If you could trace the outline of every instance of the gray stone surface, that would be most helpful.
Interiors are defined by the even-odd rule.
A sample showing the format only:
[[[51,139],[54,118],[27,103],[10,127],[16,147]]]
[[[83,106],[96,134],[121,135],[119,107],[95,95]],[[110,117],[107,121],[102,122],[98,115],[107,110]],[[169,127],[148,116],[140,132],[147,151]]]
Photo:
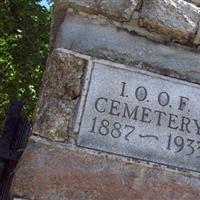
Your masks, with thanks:
[[[52,23],[49,61],[44,76],[42,90],[34,113],[33,128],[33,134],[18,166],[11,191],[14,196],[32,200],[128,200],[200,200],[200,195],[199,132],[198,107],[199,87],[180,81],[159,76],[158,74],[184,79],[190,82],[200,83],[199,29],[199,8],[182,0],[54,0],[53,18]],[[127,65],[124,70],[98,64],[94,70],[85,108],[85,103],[93,62],[122,67],[119,63]],[[146,87],[148,94],[144,101],[137,101],[135,91],[139,84]],[[170,102],[165,106],[159,105],[158,94],[167,95],[159,92],[169,92]],[[99,95],[107,99],[100,99],[97,103],[96,111],[94,104]],[[161,96],[161,104],[166,104],[166,97]],[[136,68],[144,69],[146,73],[137,72]],[[124,83],[125,88],[124,93],[119,94]],[[134,121],[134,107],[138,112]],[[188,0],[197,5],[198,0]],[[90,55],[93,57],[77,54],[76,52]],[[80,146],[89,148],[80,148],[77,144],[78,137]],[[142,98],[144,93],[140,92],[138,98]],[[186,170],[175,169],[179,167],[190,169]],[[158,73],[153,75],[146,71],[151,71]],[[160,118],[158,110],[162,112]],[[116,62],[111,64],[108,60]],[[80,123],[81,130],[79,135]]]
[[[51,41],[52,45],[55,41],[55,38],[58,31],[58,28],[63,20],[67,12],[72,9],[81,13],[85,13],[87,15],[95,15],[95,17],[99,19],[101,15],[105,17],[114,24],[118,22],[121,29],[126,29],[135,31],[139,35],[147,37],[154,41],[158,41],[162,43],[168,42],[173,43],[180,43],[185,45],[190,46],[196,47],[194,40],[200,19],[200,8],[184,0],[155,0],[151,1],[147,0],[98,0],[95,1],[89,0],[78,1],[80,0],[65,0],[61,1],[57,0],[55,3],[54,16],[52,26],[53,33]]]
[[[194,44],[199,46],[200,44],[200,26],[199,26],[197,31],[196,34],[195,38],[194,39]],[[199,24],[200,24],[200,23],[199,22]]]
[[[130,20],[131,17],[133,12],[137,7],[139,0],[63,0],[62,2],[58,1],[55,1],[56,6],[62,4],[62,7],[66,7],[65,6],[76,9],[76,10],[83,11],[95,14],[101,14],[113,19],[115,19],[121,21],[126,21]]]
[[[81,93],[81,84],[83,76],[84,69],[86,65],[86,61],[73,55],[68,54],[54,50],[49,58],[48,66],[44,74],[43,78],[43,82],[41,94],[38,100],[37,108],[36,108],[33,121],[33,133],[52,140],[57,141],[65,141],[68,137],[68,132],[72,126],[73,118],[77,105],[78,99]]]
[[[194,178],[184,173],[178,173],[175,171],[165,170],[155,166],[153,167],[136,163],[125,162],[118,159],[113,159],[110,155],[105,156],[101,154],[94,155],[81,151],[74,151],[67,149],[63,149],[56,146],[30,140],[29,144],[24,154],[23,159],[20,163],[14,180],[15,187],[13,187],[12,194],[18,196],[22,196],[28,200],[134,200],[199,200],[200,192],[200,183],[198,177]]]
[[[123,30],[119,30],[114,26],[108,23],[98,23],[97,21],[79,16],[68,15],[62,25],[57,36],[57,40],[55,46],[72,50],[93,56],[98,58],[102,58],[129,65],[136,62],[140,64],[142,63],[139,67],[144,65],[144,68],[148,70],[152,70],[165,75],[186,79],[189,81],[200,82],[200,58],[199,54],[191,51],[176,47],[172,47],[153,42]]]
[[[197,6],[200,6],[200,0],[184,0],[186,1],[193,4]]]
[[[28,199],[20,198],[15,198],[12,200],[26,200]]]
[[[200,125],[199,114],[200,110],[199,106],[200,86],[181,81],[147,73],[143,71],[132,71],[104,65],[96,63],[93,70],[80,130],[78,141],[78,145],[99,150],[118,154],[126,156],[173,166],[200,172],[200,150]]]
[[[191,4],[186,3],[185,1],[179,0],[155,0],[151,1],[147,0],[144,0],[141,12],[139,23],[139,25],[144,27],[151,31],[157,32],[163,34],[167,37],[169,36],[173,40],[183,42],[187,42],[192,38],[194,37],[200,18],[200,10],[195,6]]]

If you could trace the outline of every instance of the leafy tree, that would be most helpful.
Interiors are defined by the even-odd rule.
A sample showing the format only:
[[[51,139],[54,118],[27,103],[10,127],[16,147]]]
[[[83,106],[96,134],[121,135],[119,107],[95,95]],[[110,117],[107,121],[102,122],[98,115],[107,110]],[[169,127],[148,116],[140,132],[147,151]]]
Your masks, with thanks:
[[[2,125],[5,118],[5,111],[12,100],[17,99],[23,102],[27,113],[31,117],[37,98],[39,88],[41,83],[42,75],[45,65],[48,48],[50,21],[50,11],[39,4],[41,0],[4,0],[0,2],[0,129],[2,129]]]

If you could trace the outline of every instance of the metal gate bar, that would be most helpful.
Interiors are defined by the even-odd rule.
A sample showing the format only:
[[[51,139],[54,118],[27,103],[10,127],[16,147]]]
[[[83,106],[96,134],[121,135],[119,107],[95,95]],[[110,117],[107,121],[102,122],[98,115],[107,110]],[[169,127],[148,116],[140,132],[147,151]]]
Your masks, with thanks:
[[[20,158],[26,146],[31,130],[31,126],[27,118],[28,117],[21,116],[22,104],[16,101],[11,104],[11,105],[8,111],[4,129],[3,134],[0,140],[0,200],[11,200],[10,191],[10,189],[15,170],[15,169]]]

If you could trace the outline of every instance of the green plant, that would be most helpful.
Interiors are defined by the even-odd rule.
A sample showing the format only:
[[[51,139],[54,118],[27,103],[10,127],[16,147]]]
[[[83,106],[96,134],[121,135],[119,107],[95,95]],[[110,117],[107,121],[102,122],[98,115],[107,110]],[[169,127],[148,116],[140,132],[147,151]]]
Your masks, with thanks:
[[[23,102],[26,113],[31,117],[37,98],[41,82],[43,70],[44,70],[48,49],[50,22],[50,11],[46,8],[40,5],[40,0],[4,0],[0,2],[0,129],[2,129],[3,122],[5,118],[5,111],[12,100],[17,99]]]

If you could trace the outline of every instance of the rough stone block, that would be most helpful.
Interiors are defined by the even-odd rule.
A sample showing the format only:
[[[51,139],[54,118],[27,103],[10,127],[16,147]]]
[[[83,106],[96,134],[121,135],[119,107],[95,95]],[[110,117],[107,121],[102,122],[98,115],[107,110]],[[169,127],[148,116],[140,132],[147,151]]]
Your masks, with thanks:
[[[184,0],[193,4],[194,4],[199,7],[200,5],[200,0]]]
[[[194,40],[194,44],[196,45],[200,45],[200,27],[199,27],[195,37]]]
[[[139,21],[139,26],[145,27],[150,31],[157,32],[171,38],[171,40],[177,41],[183,43],[189,42],[194,37],[196,30],[198,26],[198,22],[200,18],[200,11],[197,7],[182,0],[155,0],[151,1],[147,0],[144,0]]]
[[[84,11],[95,14],[101,14],[110,18],[116,19],[120,21],[126,21],[130,20],[131,17],[133,12],[137,7],[139,0],[92,0],[63,0],[62,2],[58,1],[55,1],[56,6],[62,4],[62,7],[66,6],[72,8],[76,9],[80,11]]]
[[[68,49],[99,58],[101,58],[124,64],[130,65],[138,63],[138,66],[147,70],[178,78],[186,79],[189,81],[200,82],[200,59],[199,54],[191,51],[176,47],[167,46],[150,41],[144,38],[127,32],[123,30],[119,30],[114,26],[108,23],[101,24],[94,20],[77,15],[72,15],[68,14],[61,27],[57,36],[56,47]]]
[[[63,141],[67,139],[67,134],[69,127],[72,122],[76,107],[77,102],[81,92],[81,84],[84,68],[86,65],[86,61],[73,55],[66,54],[58,51],[54,51],[51,55],[49,61],[48,66],[44,74],[43,79],[43,84],[41,94],[39,98],[34,118],[33,134],[34,133],[46,138],[58,141]]]
[[[28,146],[21,162],[18,168],[13,185],[12,193],[16,196],[22,196],[25,198],[32,200],[95,200],[109,200],[113,199],[118,200],[186,200],[198,200],[200,196],[199,182],[198,178],[190,177],[185,174],[177,173],[159,168],[151,168],[140,164],[125,162],[112,157],[105,157],[105,155],[94,155],[86,153],[82,151],[76,151],[66,150],[53,146],[31,141]]]
[[[122,29],[132,30],[138,34],[159,42],[165,43],[166,42],[179,43],[190,46],[193,46],[194,39],[196,32],[198,28],[198,23],[200,20],[200,8],[191,3],[189,3],[185,0],[155,0],[151,1],[147,0],[142,1],[142,0],[97,0],[98,1],[86,0],[81,1],[77,0],[65,0],[61,1],[57,0],[55,3],[54,16],[52,25],[52,29],[51,48],[54,43],[57,32],[60,25],[69,7],[81,13],[85,13],[87,15],[94,15],[98,20],[100,15],[105,17],[113,24],[119,23],[118,27]],[[135,18],[135,13],[140,14]]]
[[[115,98],[116,87],[111,87],[122,80],[119,71],[117,72],[118,82],[112,81],[116,76],[112,71],[106,80],[106,71],[100,64],[98,69],[102,70],[102,80],[99,73],[93,76],[95,69],[91,67],[93,62],[110,66],[110,61],[114,61],[116,66],[129,70],[134,71],[134,67],[164,75],[186,80],[190,82],[200,83],[200,57],[197,47],[200,43],[200,34],[198,28],[200,21],[200,8],[183,0],[55,0],[51,33],[51,52],[43,80],[42,90],[34,113],[33,128],[33,134],[26,150],[18,166],[12,187],[12,193],[16,199],[39,200],[144,200],[200,200],[200,173],[189,170],[197,170],[188,165],[187,170],[175,169],[182,166],[175,164],[186,157],[188,148],[193,149],[193,140],[185,138],[181,145],[175,140],[176,146],[184,146],[186,154],[180,154],[179,160],[174,157],[174,167],[169,167],[170,162],[161,162],[166,165],[150,163],[156,161],[146,145],[154,145],[154,142],[144,143],[144,149],[149,157],[148,162],[138,160],[144,158],[132,155],[132,158],[127,158],[128,154],[109,150],[115,146],[103,136],[106,142],[102,142],[103,146],[107,143],[108,149],[98,148],[100,134],[92,141],[93,136],[89,135],[83,139],[90,145],[81,144],[81,138],[88,130],[97,135],[102,127],[93,117],[93,112],[89,112],[86,116],[87,106],[94,105],[92,100],[96,93],[100,94],[98,89],[91,87],[99,81],[98,87],[114,88],[111,90],[105,90],[105,94],[109,93],[111,99]],[[148,94],[153,97],[144,105],[153,105],[154,111],[157,106],[151,99],[156,98],[160,92],[156,93],[155,85],[148,84],[153,92]],[[112,130],[109,125],[110,139],[113,135],[114,119],[110,119]],[[170,97],[182,96],[178,87]],[[87,129],[90,119],[94,119],[94,129]],[[197,101],[194,94],[188,89],[185,96],[192,96]],[[147,82],[143,75],[139,80],[142,84]],[[125,99],[133,103],[134,99],[127,95]],[[138,150],[141,144],[138,139],[138,143],[134,142],[128,145],[137,144]],[[169,105],[169,110],[176,108],[174,103]],[[163,153],[162,160],[167,161],[167,154]],[[127,81],[136,87],[138,83]],[[177,153],[176,147],[172,150],[172,154]],[[195,116],[199,116],[194,105]],[[118,143],[116,135],[112,141]],[[162,128],[158,135],[163,137]],[[138,80],[139,75],[137,74],[133,81]],[[196,4],[197,0],[187,0]],[[156,151],[165,146],[159,145]],[[127,152],[126,144],[122,146]],[[171,135],[167,143],[171,143]],[[90,96],[89,89],[94,96]],[[189,125],[182,120],[182,124]],[[120,65],[115,63],[121,63],[127,66]],[[85,54],[80,55],[74,52]],[[115,153],[119,153],[118,157]]]

